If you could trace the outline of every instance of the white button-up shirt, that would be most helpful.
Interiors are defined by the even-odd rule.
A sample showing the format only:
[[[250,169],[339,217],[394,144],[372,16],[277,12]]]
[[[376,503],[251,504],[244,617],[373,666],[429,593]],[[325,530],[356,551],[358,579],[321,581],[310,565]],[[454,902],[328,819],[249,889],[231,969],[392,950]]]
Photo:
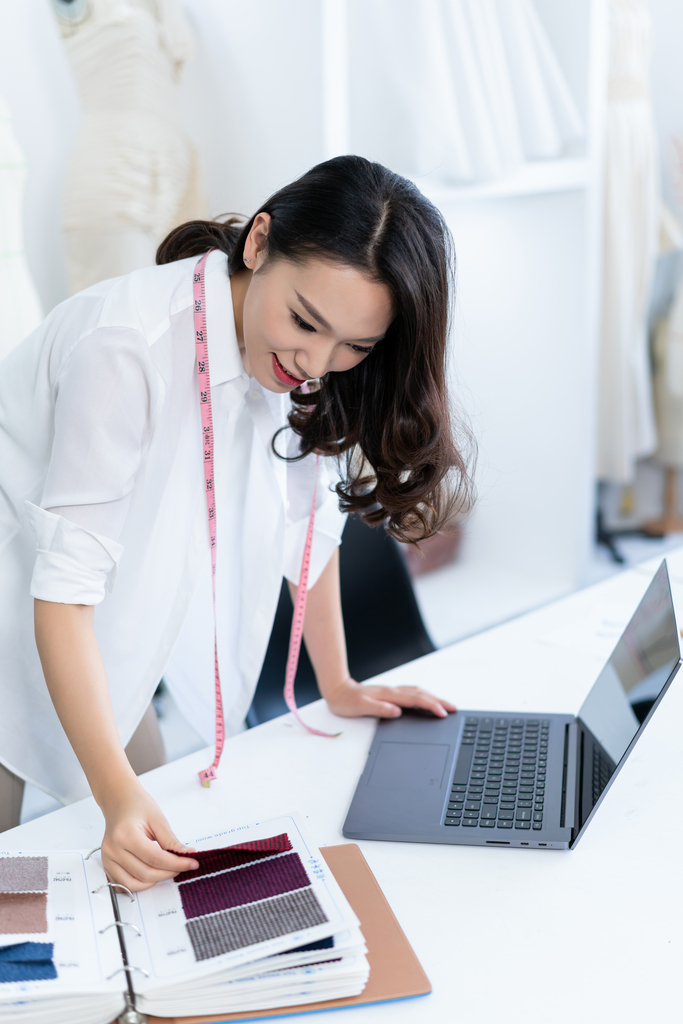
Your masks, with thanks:
[[[96,605],[95,629],[107,670],[114,711],[122,742],[127,744],[163,674],[183,712],[209,743],[213,737],[213,622],[209,546],[194,338],[192,278],[195,257],[103,282],[63,302],[0,366],[0,761],[11,770],[67,803],[88,794],[87,782],[56,715],[45,684],[33,636],[33,599]],[[291,409],[289,397],[265,390],[245,373],[238,348],[225,255],[214,251],[206,266],[207,326],[215,444],[218,651],[227,735],[239,730],[250,704],[269,638],[283,575],[297,583],[313,491],[315,457],[288,464],[275,456],[270,443]],[[344,523],[332,486],[338,478],[333,461],[321,460],[309,587],[315,582],[339,542]],[[278,437],[278,451],[296,453],[298,440],[289,429]]]

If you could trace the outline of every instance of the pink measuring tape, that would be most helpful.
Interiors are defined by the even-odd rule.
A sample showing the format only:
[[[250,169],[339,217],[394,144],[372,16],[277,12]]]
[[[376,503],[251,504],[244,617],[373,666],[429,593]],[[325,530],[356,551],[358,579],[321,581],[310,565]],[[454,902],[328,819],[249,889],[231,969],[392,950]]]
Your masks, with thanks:
[[[204,474],[210,542],[214,623],[215,738],[215,755],[212,765],[198,773],[202,786],[209,787],[211,781],[217,778],[217,771],[224,745],[225,731],[217,651],[216,595],[216,511],[214,477],[214,440],[211,403],[204,272],[209,251],[198,260],[193,276],[194,320],[203,445]],[[319,459],[317,454],[314,492],[293,616],[284,688],[284,698],[288,708],[299,722],[312,734],[332,738],[338,735],[324,732],[308,726],[301,718],[297,710],[294,693],[294,683],[302,639],[307,595],[307,588],[314,527]]]

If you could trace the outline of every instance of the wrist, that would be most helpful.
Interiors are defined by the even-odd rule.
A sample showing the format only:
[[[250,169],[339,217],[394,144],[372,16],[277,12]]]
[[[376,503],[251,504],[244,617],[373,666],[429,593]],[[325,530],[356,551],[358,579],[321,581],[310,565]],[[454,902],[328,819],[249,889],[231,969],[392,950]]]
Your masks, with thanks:
[[[328,677],[317,682],[321,693],[325,700],[329,702],[333,700],[342,692],[350,687],[355,688],[360,685],[354,680],[348,672],[344,675],[337,675],[333,677]]]
[[[112,771],[108,771],[106,777],[91,783],[91,789],[95,800],[100,809],[105,816],[114,812],[121,803],[126,803],[138,795],[140,791],[144,791],[137,777],[127,762]]]

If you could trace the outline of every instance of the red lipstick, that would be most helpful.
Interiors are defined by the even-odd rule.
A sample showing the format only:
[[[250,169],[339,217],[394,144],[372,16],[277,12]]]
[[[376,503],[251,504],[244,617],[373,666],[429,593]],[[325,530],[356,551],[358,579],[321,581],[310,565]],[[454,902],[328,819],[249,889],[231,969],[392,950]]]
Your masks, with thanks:
[[[288,386],[298,386],[305,383],[305,379],[298,378],[286,371],[275,354],[273,354],[273,369],[276,376],[280,382]]]

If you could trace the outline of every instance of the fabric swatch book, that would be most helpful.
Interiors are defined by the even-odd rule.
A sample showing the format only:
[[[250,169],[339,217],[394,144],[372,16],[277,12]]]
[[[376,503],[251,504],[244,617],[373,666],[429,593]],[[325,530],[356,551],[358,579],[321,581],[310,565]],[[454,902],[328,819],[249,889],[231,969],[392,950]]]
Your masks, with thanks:
[[[320,852],[309,842],[295,816],[284,817],[198,838],[193,844],[200,867],[132,896],[107,882],[98,854],[88,856],[87,851],[0,853],[0,1023],[27,1021],[31,1024],[106,1024],[134,1003],[140,1012],[162,1017],[262,1010],[350,997],[363,992],[369,972],[365,943],[356,916]]]

